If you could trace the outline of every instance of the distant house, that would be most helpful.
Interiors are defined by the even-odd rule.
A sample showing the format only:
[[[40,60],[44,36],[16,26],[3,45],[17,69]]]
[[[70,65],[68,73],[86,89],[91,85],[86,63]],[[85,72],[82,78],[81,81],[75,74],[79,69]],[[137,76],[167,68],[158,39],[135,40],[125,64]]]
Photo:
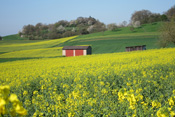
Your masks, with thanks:
[[[62,55],[67,57],[71,56],[75,56],[88,55],[92,54],[92,50],[91,46],[64,46],[62,50]]]
[[[132,46],[126,47],[126,52],[134,51],[141,50],[146,50],[146,45],[142,45],[138,46]]]

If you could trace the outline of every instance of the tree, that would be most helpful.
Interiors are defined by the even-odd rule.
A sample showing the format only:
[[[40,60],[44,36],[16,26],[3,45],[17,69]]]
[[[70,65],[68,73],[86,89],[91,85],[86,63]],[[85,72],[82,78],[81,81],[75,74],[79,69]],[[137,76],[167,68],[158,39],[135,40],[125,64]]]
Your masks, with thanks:
[[[2,37],[0,35],[0,40],[2,40]]]
[[[56,23],[55,24],[56,28],[57,27],[61,25],[64,27],[68,26],[69,24],[69,22],[65,20],[61,20]]]
[[[140,27],[140,21],[136,21],[133,23],[133,27],[136,28]]]
[[[170,21],[175,15],[175,6],[172,7],[165,13]]]
[[[90,34],[89,33],[86,29],[83,29],[79,32],[83,35],[86,34]]]
[[[23,34],[28,36],[29,35],[33,35],[33,34],[35,31],[35,27],[34,26],[29,24],[29,25],[23,27],[22,34],[23,32]]]
[[[166,47],[169,43],[173,43],[175,46],[175,21],[173,19],[169,22],[164,22],[160,29],[161,34],[160,32],[159,46],[160,45],[162,47]]]
[[[94,26],[92,25],[88,27],[87,30],[89,33],[95,32],[94,31]]]
[[[122,24],[125,28],[127,25],[127,21],[123,21]]]
[[[97,22],[96,19],[90,16],[88,19],[87,24],[89,25],[93,25]]]
[[[117,25],[114,23],[110,23],[112,24],[108,24],[107,27],[108,30],[113,31],[117,29]]]
[[[105,24],[99,21],[92,17],[87,18],[85,17],[79,17],[75,20],[73,20],[69,22],[65,20],[62,20],[57,22],[53,24],[48,24],[48,25],[40,23],[38,23],[34,26],[35,25],[30,25],[30,24],[23,27],[23,30],[19,32],[19,35],[24,37],[28,37],[30,40],[39,39],[54,39],[59,38],[76,35],[79,34],[85,34],[97,32],[105,32],[103,31],[107,29],[106,28]]]
[[[71,31],[74,32],[76,32],[76,28],[74,26]]]
[[[95,31],[93,32],[104,32],[106,29],[106,25],[105,24],[98,21],[94,24],[94,27]]]
[[[159,22],[157,21],[162,21],[161,16],[161,15],[157,13],[154,13],[150,15],[148,19],[148,23]]]
[[[161,21],[168,21],[168,17],[164,14],[162,15],[161,16]]]
[[[137,11],[132,14],[131,19],[132,23],[135,23],[136,21],[140,21],[140,24],[144,24],[149,22],[148,21],[149,17],[153,14],[148,10],[140,10],[142,11]]]
[[[64,33],[65,31],[65,26],[64,28],[61,24],[57,29],[59,33]]]

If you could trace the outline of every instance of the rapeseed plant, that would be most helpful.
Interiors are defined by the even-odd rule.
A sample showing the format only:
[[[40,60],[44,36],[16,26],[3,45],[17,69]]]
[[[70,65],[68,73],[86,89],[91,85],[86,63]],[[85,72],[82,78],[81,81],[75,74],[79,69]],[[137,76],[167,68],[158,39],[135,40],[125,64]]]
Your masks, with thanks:
[[[0,84],[3,84],[0,88],[0,111],[1,115],[7,114],[8,109],[6,108],[11,106],[13,111],[17,115],[22,115],[29,114],[26,116],[102,116],[175,116],[175,83],[174,79],[175,75],[175,49],[169,48],[170,49],[148,50],[143,52],[119,53],[96,55],[76,57],[48,58],[16,61],[0,63]]]
[[[27,110],[23,108],[23,107],[16,94],[10,94],[10,89],[11,88],[7,85],[3,86],[0,86],[0,115],[14,116],[18,115],[22,116],[27,115]],[[10,98],[9,96],[10,95]]]

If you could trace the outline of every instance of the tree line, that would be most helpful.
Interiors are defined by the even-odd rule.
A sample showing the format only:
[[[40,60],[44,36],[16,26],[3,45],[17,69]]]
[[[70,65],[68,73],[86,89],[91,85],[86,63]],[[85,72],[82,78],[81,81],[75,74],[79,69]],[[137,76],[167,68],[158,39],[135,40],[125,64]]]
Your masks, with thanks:
[[[172,7],[164,13],[163,14],[157,13],[152,13],[151,11],[147,10],[143,10],[135,11],[131,16],[130,23],[126,25],[126,21],[123,22],[119,25],[114,24],[116,23],[112,23],[108,25],[107,24],[107,29],[110,30],[115,30],[117,27],[130,26],[130,29],[133,30],[133,28],[139,27],[143,24],[154,23],[154,22],[158,22],[163,21],[161,22],[171,21],[172,18],[175,14],[175,8],[174,6]]]
[[[104,31],[106,30],[105,25],[105,24],[96,19],[92,17],[87,17],[89,18],[83,17],[79,17],[75,20],[73,20],[69,22],[65,20],[62,20],[57,22],[53,24],[46,25],[46,24],[39,23],[35,25],[30,25],[32,24],[26,25],[24,26],[21,32],[19,32],[19,35],[24,37],[28,37],[30,40],[41,39],[55,39],[59,38],[72,36],[77,35],[87,34],[92,33]]]
[[[155,22],[164,21],[162,22],[170,21],[175,14],[175,7],[173,6],[163,14],[155,13],[150,12],[152,11],[146,10],[135,11],[131,16],[130,22],[128,23],[125,21],[124,21],[118,25],[115,23],[113,23],[106,25],[98,20],[90,16],[91,17],[79,17],[75,20],[68,21],[64,20],[59,21],[53,24],[48,24],[48,25],[40,23],[35,24],[37,25],[32,25],[30,24],[23,27],[22,31],[18,32],[21,37],[26,37],[30,39],[30,40],[41,39],[55,39],[72,36],[77,35],[81,35],[93,33],[98,32],[102,32],[106,30],[115,31],[117,28],[129,26],[131,27],[130,29],[132,30],[137,27],[138,27],[143,24],[151,23]]]

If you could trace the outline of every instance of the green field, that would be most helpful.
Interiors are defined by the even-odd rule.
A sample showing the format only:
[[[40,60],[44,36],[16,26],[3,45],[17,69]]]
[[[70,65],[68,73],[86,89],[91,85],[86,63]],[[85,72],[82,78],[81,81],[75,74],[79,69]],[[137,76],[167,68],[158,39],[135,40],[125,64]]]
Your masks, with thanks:
[[[160,48],[157,42],[159,35],[158,29],[159,29],[161,25],[161,21],[157,23],[149,24],[142,25],[142,26],[131,31],[129,27],[120,28],[114,31],[108,31],[84,35],[77,36],[76,38],[66,39],[68,40],[60,39],[56,39],[55,41],[47,40],[29,40],[26,38],[22,38],[17,35],[12,35],[4,37],[2,41],[0,41],[0,61],[16,60],[15,59],[15,57],[19,59],[25,59],[25,58],[29,59],[35,57],[39,58],[46,57],[56,57],[61,56],[61,48],[58,47],[77,45],[88,45],[92,46],[92,53],[95,54],[109,53],[124,52],[126,46],[146,45],[147,50],[148,49],[153,49]],[[168,46],[173,48],[173,45]],[[23,55],[22,54],[22,53],[27,53]],[[55,48],[60,48],[56,51],[57,49]],[[36,51],[33,50],[35,49]],[[8,59],[3,59],[6,58]]]
[[[59,47],[77,45],[88,45],[92,46],[92,50],[93,54],[111,53],[120,52],[124,52],[126,46],[146,45],[147,49],[153,49],[160,48],[160,47],[157,43],[159,36],[159,31],[158,31],[161,25],[161,22],[157,22],[159,23],[145,24],[138,28],[135,28],[132,32],[129,27],[120,28],[114,31],[108,31],[96,33],[85,35],[81,35],[73,39],[67,40],[65,42],[59,43],[47,43],[48,40],[29,40],[26,38],[22,38],[17,35],[14,35],[3,37],[4,41],[0,41],[0,52],[1,54],[11,52],[34,49],[41,49]],[[27,45],[30,43],[35,43],[38,42],[46,42],[45,44],[31,45]],[[14,46],[15,44],[20,45],[18,46]],[[168,46],[171,47],[175,47],[172,45]]]

